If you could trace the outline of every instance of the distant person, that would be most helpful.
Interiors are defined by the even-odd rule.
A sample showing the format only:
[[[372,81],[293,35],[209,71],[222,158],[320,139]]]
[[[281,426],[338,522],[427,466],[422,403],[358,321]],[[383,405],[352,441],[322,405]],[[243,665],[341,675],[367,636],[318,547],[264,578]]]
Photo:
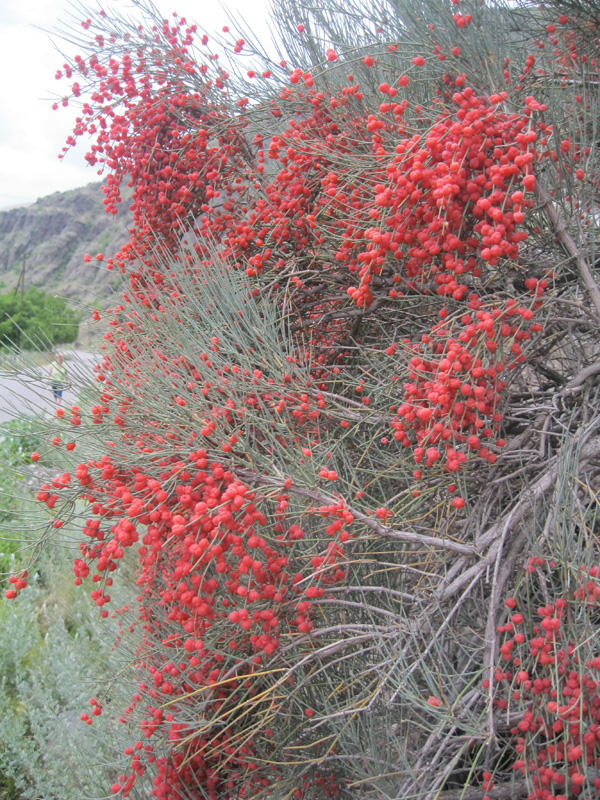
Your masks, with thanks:
[[[61,355],[57,353],[54,361],[50,364],[49,371],[50,384],[57,407],[61,407],[63,391],[71,386],[68,379],[66,366]]]

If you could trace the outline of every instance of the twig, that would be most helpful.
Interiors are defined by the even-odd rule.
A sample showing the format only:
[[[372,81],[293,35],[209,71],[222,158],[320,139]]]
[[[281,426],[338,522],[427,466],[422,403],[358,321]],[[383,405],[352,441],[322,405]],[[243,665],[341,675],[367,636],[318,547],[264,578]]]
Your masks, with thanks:
[[[594,317],[600,322],[600,289],[595,280],[589,265],[571,236],[562,215],[550,196],[540,185],[538,180],[535,185],[535,194],[554,230],[555,235],[561,242],[575,263],[583,283],[586,288],[595,311]]]
[[[489,602],[489,609],[485,633],[485,640],[486,644],[485,659],[489,673],[488,704],[488,714],[490,741],[495,741],[494,710],[493,700],[494,686],[494,676],[496,653],[496,628],[497,600],[502,588],[498,583],[498,576],[505,540],[511,526],[512,518],[518,507],[517,505],[506,519],[498,545],[493,574],[491,596]]]
[[[582,386],[584,382],[590,378],[600,374],[600,361],[598,361],[584,369],[568,382],[563,391],[563,393],[573,393]]]
[[[474,546],[454,541],[391,528],[380,523],[344,502],[345,509],[346,507],[355,518],[383,538],[398,540],[417,545],[448,550],[472,557],[480,554]],[[312,500],[322,505],[330,505],[338,503],[341,498],[328,497],[313,490],[292,484],[286,491]],[[282,487],[284,481],[246,470],[241,469],[235,471],[240,477],[258,484],[277,487]]]
[[[525,782],[521,781],[497,785],[490,789],[486,790],[485,794],[493,800],[518,800],[527,796],[529,790]],[[440,792],[434,796],[434,800],[481,800],[483,792],[481,788],[474,788],[467,788]]]

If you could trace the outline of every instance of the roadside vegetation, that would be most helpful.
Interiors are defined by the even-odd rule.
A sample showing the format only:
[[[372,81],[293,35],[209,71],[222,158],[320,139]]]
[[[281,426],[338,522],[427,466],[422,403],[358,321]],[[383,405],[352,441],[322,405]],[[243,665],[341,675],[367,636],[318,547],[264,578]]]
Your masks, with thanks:
[[[114,721],[97,719],[94,727],[85,724],[80,717],[87,710],[94,720],[90,699],[96,694],[100,702],[107,687],[106,674],[124,674],[130,655],[120,653],[117,647],[127,615],[101,624],[95,604],[73,585],[72,556],[76,549],[77,527],[66,525],[50,544],[43,544],[47,529],[54,519],[53,512],[35,501],[35,487],[63,466],[61,453],[46,452],[41,435],[42,421],[33,417],[2,424],[0,435],[1,469],[0,478],[0,579],[4,589],[10,588],[9,574],[27,575],[28,589],[15,603],[0,602],[0,800],[80,800],[104,795],[106,776],[117,777],[114,755]],[[122,703],[127,701],[132,690],[125,681],[117,691],[122,692]],[[37,462],[38,449],[45,453],[40,467]]]
[[[25,349],[36,349],[42,346],[74,343],[77,338],[81,316],[69,307],[63,298],[46,294],[35,287],[32,287],[22,294],[12,291],[0,295],[0,341],[10,346]]]

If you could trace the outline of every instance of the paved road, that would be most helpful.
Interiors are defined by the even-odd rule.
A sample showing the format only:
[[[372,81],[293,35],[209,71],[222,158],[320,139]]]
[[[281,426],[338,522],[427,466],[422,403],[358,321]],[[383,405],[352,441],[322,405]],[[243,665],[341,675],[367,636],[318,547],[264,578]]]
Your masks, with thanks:
[[[28,360],[26,353],[21,362],[10,359],[0,363],[0,423],[25,415],[53,415],[56,407],[53,398],[48,377],[48,366],[38,367]],[[82,385],[88,382],[92,376],[92,366],[99,360],[97,355],[79,351],[62,350],[72,387],[63,394],[63,408],[77,403]]]

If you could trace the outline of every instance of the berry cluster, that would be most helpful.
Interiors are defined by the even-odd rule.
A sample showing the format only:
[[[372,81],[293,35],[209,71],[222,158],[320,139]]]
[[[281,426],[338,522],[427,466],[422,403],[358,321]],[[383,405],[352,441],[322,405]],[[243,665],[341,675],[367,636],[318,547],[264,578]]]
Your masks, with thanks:
[[[600,780],[597,771],[600,755],[600,658],[590,637],[594,635],[600,590],[598,567],[581,567],[580,587],[569,596],[562,596],[536,610],[534,619],[516,610],[517,600],[508,597],[506,605],[513,613],[505,624],[499,626],[498,633],[505,636],[500,648],[502,664],[496,667],[494,678],[497,688],[494,703],[497,708],[510,710],[511,719],[518,715],[519,719],[510,729],[516,754],[512,769],[527,777],[534,790],[528,795],[533,800],[558,800],[579,795],[583,791],[586,797],[600,797]],[[537,558],[529,582],[545,565],[544,559]],[[548,569],[551,577],[553,570],[550,563]]]

